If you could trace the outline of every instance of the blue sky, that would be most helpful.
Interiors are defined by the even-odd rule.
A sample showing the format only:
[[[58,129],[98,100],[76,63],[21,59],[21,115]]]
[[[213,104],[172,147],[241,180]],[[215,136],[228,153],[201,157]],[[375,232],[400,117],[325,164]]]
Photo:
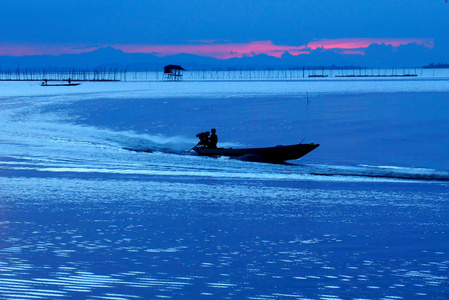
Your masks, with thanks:
[[[342,47],[342,41],[356,43],[348,44],[339,49],[354,51],[365,51],[367,47],[358,45],[357,41],[363,39],[376,43],[393,43],[401,40],[403,45],[415,42],[424,47],[435,47],[435,52],[444,53],[449,47],[449,4],[442,0],[269,0],[159,0],[155,1],[133,0],[64,0],[0,0],[0,19],[3,25],[0,36],[0,55],[49,54],[72,53],[91,50],[99,47],[114,46],[128,52],[158,52],[164,56],[163,51],[182,51],[184,45],[206,56],[211,48],[206,46],[215,45],[215,50],[222,45],[225,53],[238,52],[243,53],[246,48],[258,55],[257,49],[264,51],[260,44],[277,46],[278,52],[273,52],[273,47],[267,47],[268,54],[276,56],[285,49],[297,49],[295,55],[315,44],[325,40],[328,45],[335,41],[336,47]],[[258,44],[256,48],[247,46]]]

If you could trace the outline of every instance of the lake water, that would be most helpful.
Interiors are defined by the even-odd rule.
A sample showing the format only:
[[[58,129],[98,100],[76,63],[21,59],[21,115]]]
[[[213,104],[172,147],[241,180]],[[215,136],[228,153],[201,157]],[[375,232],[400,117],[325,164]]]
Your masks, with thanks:
[[[84,83],[76,87],[44,87],[28,82],[0,82],[0,298],[23,299],[75,298],[88,299],[447,299],[449,295],[449,173],[449,83],[447,77],[429,77],[403,79],[345,80],[221,80],[170,82],[139,80],[114,83]],[[227,147],[252,147],[319,142],[320,147],[298,160],[282,164],[271,164],[224,158],[204,158],[187,151],[197,143],[195,134],[216,127],[220,145]]]

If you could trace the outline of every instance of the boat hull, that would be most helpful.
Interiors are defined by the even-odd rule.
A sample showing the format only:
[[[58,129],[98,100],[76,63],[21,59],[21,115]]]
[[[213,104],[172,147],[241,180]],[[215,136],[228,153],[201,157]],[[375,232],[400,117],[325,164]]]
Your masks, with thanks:
[[[268,147],[258,148],[243,148],[239,149],[227,148],[217,148],[215,149],[203,147],[194,147],[193,150],[200,155],[209,156],[218,156],[239,157],[251,155],[260,157],[267,161],[277,162],[281,162],[289,160],[293,160],[298,159],[303,156],[307,154],[317,148],[320,144],[315,144],[299,144],[283,146]]]
[[[43,83],[43,84],[40,85],[43,86],[77,86],[81,84],[79,83],[71,83],[69,84],[70,83],[63,84],[65,83],[59,84],[50,84],[46,83],[48,84]]]

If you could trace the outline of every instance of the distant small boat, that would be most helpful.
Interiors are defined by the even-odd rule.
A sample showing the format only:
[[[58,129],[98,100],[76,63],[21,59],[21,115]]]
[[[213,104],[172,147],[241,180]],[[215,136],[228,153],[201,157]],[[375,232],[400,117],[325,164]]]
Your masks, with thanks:
[[[319,144],[309,143],[311,144],[297,144],[293,145],[256,148],[239,148],[235,149],[231,148],[211,148],[195,146],[193,150],[200,155],[209,156],[217,156],[240,157],[247,155],[250,156],[257,156],[261,158],[266,161],[275,162],[283,162],[289,160],[294,160],[299,158],[319,147]]]
[[[41,86],[77,86],[81,84],[82,83],[50,83],[43,81],[45,82],[42,82]]]
[[[307,77],[312,78],[324,78],[329,76],[327,75],[310,75]]]
[[[391,74],[393,75],[335,75],[335,77],[339,77],[358,78],[378,78],[395,77],[416,77],[419,75],[415,74],[409,74],[395,75]]]

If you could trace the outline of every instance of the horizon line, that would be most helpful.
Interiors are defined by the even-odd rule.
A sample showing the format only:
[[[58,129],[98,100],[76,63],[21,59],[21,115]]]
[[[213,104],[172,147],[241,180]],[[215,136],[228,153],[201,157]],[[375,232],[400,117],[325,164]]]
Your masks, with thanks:
[[[279,58],[286,53],[294,56],[311,54],[313,51],[321,49],[326,50],[332,50],[337,53],[345,55],[364,55],[367,48],[374,44],[390,46],[394,48],[411,44],[415,44],[429,48],[433,48],[433,39],[427,38],[342,38],[340,39],[323,39],[309,42],[309,43],[297,46],[273,44],[270,40],[266,41],[254,41],[242,43],[207,41],[200,41],[195,43],[183,44],[114,44],[92,45],[50,45],[22,44],[0,45],[0,56],[11,56],[16,57],[46,55],[57,56],[65,54],[79,54],[92,52],[104,48],[110,47],[128,53],[137,53],[152,54],[159,57],[181,54],[189,54],[225,60],[235,58],[250,57],[263,54],[270,56]]]

